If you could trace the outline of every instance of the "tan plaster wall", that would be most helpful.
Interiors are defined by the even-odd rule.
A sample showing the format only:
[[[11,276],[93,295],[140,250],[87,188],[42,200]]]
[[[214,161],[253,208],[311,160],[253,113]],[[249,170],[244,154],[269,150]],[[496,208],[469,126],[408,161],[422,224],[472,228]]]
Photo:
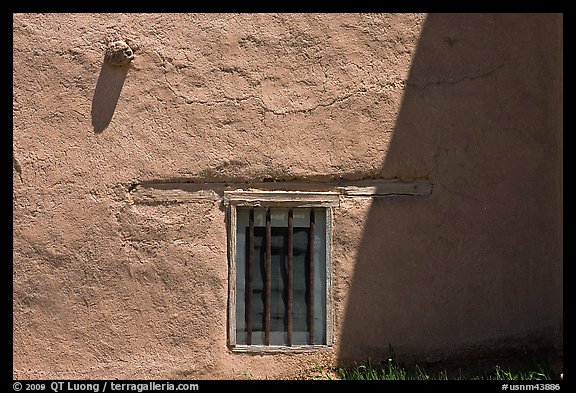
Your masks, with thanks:
[[[189,14],[14,14],[13,244],[14,376],[20,378],[243,378],[292,378],[316,364],[330,365],[386,355],[391,344],[400,357],[433,359],[475,346],[502,347],[504,342],[529,342],[561,348],[562,294],[560,161],[561,153],[561,15],[473,15],[349,14],[343,15]],[[334,350],[324,354],[272,355],[232,354],[226,346],[228,281],[225,214],[218,199],[178,204],[135,204],[130,189],[145,181],[315,181],[372,178],[429,179],[435,186],[430,198],[346,199],[334,214]],[[132,37],[141,45],[131,66],[116,68],[103,62],[106,39]]]

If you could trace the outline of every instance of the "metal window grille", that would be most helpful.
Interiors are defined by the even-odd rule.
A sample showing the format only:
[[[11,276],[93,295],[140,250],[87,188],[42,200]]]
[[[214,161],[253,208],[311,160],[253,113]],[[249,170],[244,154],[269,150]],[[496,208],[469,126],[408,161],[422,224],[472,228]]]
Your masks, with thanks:
[[[282,331],[285,335],[285,340],[282,344],[293,346],[294,314],[295,310],[294,299],[294,251],[302,253],[302,247],[295,249],[294,209],[288,208],[286,227],[277,227],[272,225],[272,208],[265,208],[265,222],[256,227],[255,222],[255,208],[249,208],[246,229],[244,303],[244,314],[237,317],[244,319],[245,329],[245,345],[254,345],[253,334],[263,331],[262,345],[271,346],[271,327],[273,319],[277,330],[280,322],[283,326]],[[315,270],[322,261],[316,261],[315,239],[316,235],[316,210],[323,211],[325,209],[307,208],[301,210],[306,210],[309,218],[307,229],[299,226],[296,230],[299,237],[297,242],[301,244],[303,239],[307,238],[306,255],[299,255],[299,272],[297,285],[301,291],[305,286],[305,306],[301,295],[297,304],[300,315],[304,306],[306,309],[305,321],[307,332],[307,342],[298,344],[316,345],[317,341],[315,321],[316,313],[323,310],[315,310]],[[278,304],[282,305],[280,312],[272,312],[273,296],[277,296],[274,300],[274,310],[278,308]],[[275,270],[275,283],[273,283],[273,266]],[[272,262],[273,254],[276,259],[274,266]],[[261,306],[262,312],[254,310]],[[300,327],[303,321],[299,321]]]

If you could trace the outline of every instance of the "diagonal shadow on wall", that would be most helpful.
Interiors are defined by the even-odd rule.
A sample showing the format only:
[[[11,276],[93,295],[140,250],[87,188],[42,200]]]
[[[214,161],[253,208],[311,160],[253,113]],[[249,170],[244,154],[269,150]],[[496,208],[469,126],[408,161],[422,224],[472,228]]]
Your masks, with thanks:
[[[374,200],[369,209],[347,296],[347,308],[338,321],[341,334],[337,339],[339,364],[388,358],[391,347],[399,361],[434,361],[462,353],[474,356],[507,348],[562,347],[561,190],[561,47],[562,15],[443,14],[427,16],[410,71],[400,112],[381,172],[382,178],[429,179],[434,185],[432,196],[424,198],[403,197]]]

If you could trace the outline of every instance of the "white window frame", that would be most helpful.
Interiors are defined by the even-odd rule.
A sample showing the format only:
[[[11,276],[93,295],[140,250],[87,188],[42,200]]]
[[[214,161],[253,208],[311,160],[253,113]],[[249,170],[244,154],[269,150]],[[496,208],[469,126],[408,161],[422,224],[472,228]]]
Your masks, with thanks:
[[[229,287],[228,312],[228,346],[234,352],[308,352],[332,350],[332,311],[332,220],[333,214],[332,209],[339,206],[341,195],[337,192],[318,192],[284,191],[237,190],[224,192],[224,202],[227,209],[228,233]],[[326,313],[325,317],[326,339],[326,344],[312,345],[241,345],[236,343],[236,251],[237,207],[304,208],[324,208],[325,214],[326,247],[325,274],[326,280],[325,293]]]

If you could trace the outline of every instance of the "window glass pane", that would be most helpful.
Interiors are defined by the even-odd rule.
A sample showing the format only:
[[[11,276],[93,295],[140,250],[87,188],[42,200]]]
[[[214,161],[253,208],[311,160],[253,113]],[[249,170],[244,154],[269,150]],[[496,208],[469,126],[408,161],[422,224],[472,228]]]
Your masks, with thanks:
[[[275,209],[270,209],[271,211],[271,223],[272,227],[286,227],[287,229],[288,223],[288,210],[290,209],[284,208],[273,208]]]
[[[315,208],[315,228],[314,249],[315,253],[314,276],[314,324],[315,328],[314,333],[316,344],[322,344],[326,343],[326,329],[325,325],[326,303],[326,226],[325,209]]]
[[[294,228],[293,247],[293,323],[293,344],[306,344],[308,340],[308,325],[307,321],[308,309],[308,293],[307,289],[309,280],[308,272],[309,260],[308,236],[309,228]]]
[[[252,311],[252,344],[263,344],[264,340],[264,333],[263,335],[265,319],[265,292],[264,288],[265,278],[265,241],[264,243],[265,228],[258,227],[254,229],[254,254],[253,277],[253,281],[252,285],[253,289],[252,302],[253,300]]]
[[[254,225],[260,227],[265,227],[266,223],[266,209],[264,208],[254,208]]]
[[[270,318],[270,331],[283,333],[287,331],[287,258],[288,228],[283,228],[273,227],[271,231],[272,238],[271,273],[271,295]],[[286,343],[286,337],[282,334],[271,334],[270,340],[270,344],[275,345],[281,345]]]
[[[237,208],[237,215],[236,248],[236,254],[235,258],[236,264],[236,325],[237,335],[236,340],[238,344],[242,345],[246,344],[246,340],[245,297],[246,269],[246,259],[248,239],[247,235],[248,231],[244,229],[247,228],[249,224],[249,208]]]
[[[293,211],[293,223],[294,227],[302,227],[309,228],[310,224],[310,209],[308,208],[294,208]]]

